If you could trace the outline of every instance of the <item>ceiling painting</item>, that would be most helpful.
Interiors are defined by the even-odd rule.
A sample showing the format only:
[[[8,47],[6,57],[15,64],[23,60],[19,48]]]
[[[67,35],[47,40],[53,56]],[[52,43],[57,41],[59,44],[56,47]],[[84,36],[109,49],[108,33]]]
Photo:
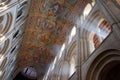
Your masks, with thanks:
[[[66,0],[69,4],[74,5],[77,1],[78,0]]]
[[[45,66],[49,65],[54,58],[56,53],[57,54],[58,53],[55,46],[57,45],[60,48],[65,41],[69,33],[74,25],[75,25],[76,17],[77,16],[79,15],[79,10],[76,10],[75,8],[75,4],[76,4],[80,1],[76,0],[66,0],[68,1],[62,0],[31,0],[30,12],[29,15],[26,25],[26,27],[22,42],[19,55],[18,61],[19,65],[21,68],[29,65],[34,65],[42,69],[44,70],[42,71],[46,71],[48,67]],[[41,72],[41,75],[45,74]]]
[[[49,3],[51,3],[49,1],[51,0],[41,0],[41,6],[39,7],[41,12],[45,14],[48,10],[50,5]]]

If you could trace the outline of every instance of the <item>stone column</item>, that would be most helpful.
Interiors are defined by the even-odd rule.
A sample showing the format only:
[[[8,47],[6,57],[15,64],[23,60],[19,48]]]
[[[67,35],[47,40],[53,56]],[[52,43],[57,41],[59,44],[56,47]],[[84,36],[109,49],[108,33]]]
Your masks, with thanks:
[[[81,46],[80,41],[80,29],[81,28],[77,27],[77,33],[76,37],[77,45],[77,64],[76,68],[77,76],[77,80],[81,80],[81,67],[82,55],[80,52],[81,47],[80,44]]]
[[[76,69],[77,67],[77,80],[82,80],[82,75],[81,77],[82,73],[81,68],[82,63],[84,63],[84,62],[87,58],[89,54],[88,42],[87,38],[82,31],[84,29],[82,29],[78,27],[77,28],[77,37],[76,35],[77,43],[77,62],[78,60],[77,64]],[[82,33],[81,34],[81,32],[82,32]],[[84,35],[84,36],[83,37],[83,35]]]
[[[81,43],[83,43],[83,62],[87,59],[90,54],[89,51],[89,43],[87,38],[85,37],[86,38],[82,39]],[[81,47],[82,47],[82,46],[81,45]]]

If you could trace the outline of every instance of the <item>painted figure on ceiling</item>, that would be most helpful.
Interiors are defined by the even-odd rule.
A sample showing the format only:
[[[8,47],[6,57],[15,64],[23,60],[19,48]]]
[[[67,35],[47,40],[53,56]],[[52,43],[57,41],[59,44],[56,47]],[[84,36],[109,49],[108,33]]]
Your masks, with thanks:
[[[43,0],[41,1],[42,5],[42,9],[45,9],[46,3],[45,1],[47,0]]]
[[[42,13],[46,13],[47,9],[48,11],[49,5],[49,0],[43,0],[41,1],[41,5],[40,9]]]
[[[54,4],[50,7],[55,17],[56,16],[58,15],[62,12],[63,8],[58,2]]]
[[[52,10],[50,9],[48,9],[47,13],[46,11],[46,16],[51,17],[49,16],[53,16]]]

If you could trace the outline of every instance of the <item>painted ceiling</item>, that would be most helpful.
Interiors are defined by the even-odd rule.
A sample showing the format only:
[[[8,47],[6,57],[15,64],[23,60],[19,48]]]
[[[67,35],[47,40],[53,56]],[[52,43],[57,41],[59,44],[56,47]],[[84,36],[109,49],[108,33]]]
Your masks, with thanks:
[[[29,14],[26,25],[24,36],[23,38],[18,60],[19,65],[20,67],[24,67],[32,65],[38,66],[36,67],[40,70],[41,76],[45,73],[48,67],[45,66],[49,66],[50,62],[53,60],[56,55],[55,48],[56,46],[60,46],[57,48],[60,48],[65,41],[69,33],[72,28],[76,23],[75,23],[80,12],[80,7],[81,1],[85,1],[83,0],[79,1],[79,0],[42,0],[31,0],[31,4]]]

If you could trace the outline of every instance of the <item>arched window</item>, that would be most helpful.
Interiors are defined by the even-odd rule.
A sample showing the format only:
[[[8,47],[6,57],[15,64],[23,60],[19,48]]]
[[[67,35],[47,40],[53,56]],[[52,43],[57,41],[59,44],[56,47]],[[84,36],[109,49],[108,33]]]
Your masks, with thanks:
[[[27,2],[28,4],[27,0],[25,1],[24,2],[19,4],[18,9],[17,15],[16,18],[16,22],[17,22],[22,19],[24,19],[27,15]]]
[[[99,30],[99,36],[103,39],[105,39],[107,37],[111,30],[111,28],[107,21],[104,19],[101,21],[100,22],[98,26]]]
[[[100,42],[99,37],[95,34],[93,37],[93,39],[94,47],[97,48],[99,46]]]
[[[35,69],[31,66],[29,67],[27,67],[23,69],[22,74],[27,77],[32,79],[36,79],[37,77],[37,73]]]
[[[91,54],[99,45],[100,43],[100,37],[98,35],[93,32],[92,31],[89,35],[89,49]]]
[[[85,19],[88,15],[92,9],[92,6],[89,2],[84,9],[83,13],[84,17],[84,21]]]
[[[10,13],[8,13],[2,16],[0,16],[0,34],[2,35],[6,34],[9,30],[12,22],[12,14]]]
[[[76,27],[74,26],[71,31],[69,36],[68,45],[72,40],[73,38],[76,34]]]
[[[82,24],[91,11],[93,8],[95,4],[95,0],[92,0],[92,2],[87,4],[84,9],[82,15],[81,13],[80,20],[81,24]]]
[[[95,21],[97,22],[93,23],[97,25],[91,26],[95,28],[92,29],[92,31],[90,31],[89,36],[89,45],[90,53],[92,53],[102,42],[109,34],[111,32],[111,28],[109,24],[104,18],[101,18]],[[93,24],[92,22],[91,24]],[[94,20],[95,20],[95,19],[94,18]]]

